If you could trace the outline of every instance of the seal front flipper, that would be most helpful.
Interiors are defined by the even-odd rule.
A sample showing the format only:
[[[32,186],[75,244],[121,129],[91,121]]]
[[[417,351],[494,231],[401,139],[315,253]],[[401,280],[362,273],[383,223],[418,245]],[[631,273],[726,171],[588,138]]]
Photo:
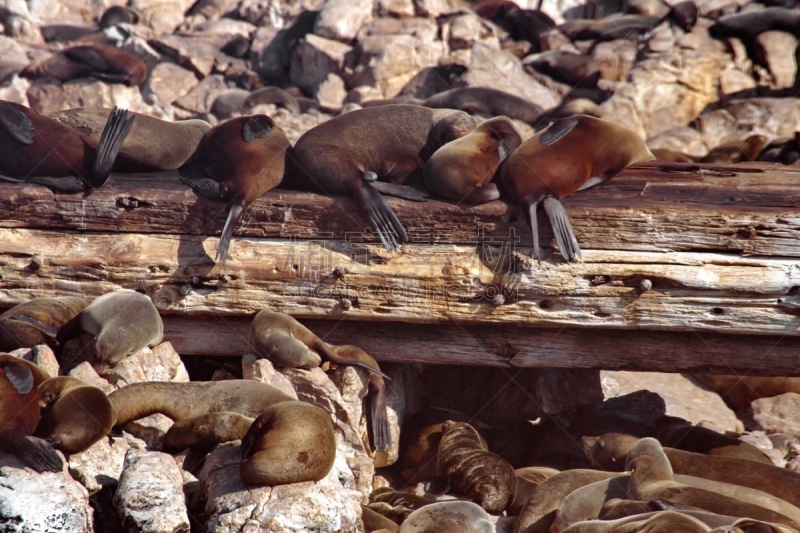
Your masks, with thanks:
[[[355,189],[353,196],[355,202],[362,214],[369,222],[374,232],[378,233],[385,247],[390,251],[394,251],[403,243],[408,242],[408,236],[404,228],[391,208],[377,190],[365,183],[364,183]]]
[[[387,411],[385,387],[373,383],[373,378],[371,378],[369,383],[370,405],[370,420],[371,425],[374,450],[389,450],[392,445],[392,439]]]
[[[580,260],[582,256],[580,248],[572,228],[570,220],[561,203],[558,199],[552,197],[548,197],[543,200],[543,206],[553,229],[559,250],[564,258],[570,261],[575,261]]]
[[[15,456],[38,473],[49,472],[59,472],[63,470],[63,462],[60,456],[50,444],[43,439],[36,437],[7,432],[0,432],[0,449]]]
[[[114,107],[109,116],[98,143],[91,182],[80,176],[90,188],[96,188],[102,186],[108,179],[112,170],[114,162],[134,122],[135,115],[129,114],[127,110]]]
[[[34,377],[30,367],[23,364],[0,364],[0,369],[2,369],[6,378],[15,390],[21,395],[27,394],[32,391],[35,383]]]
[[[34,318],[23,315],[13,315],[7,318],[26,323],[38,329],[48,336],[55,340],[56,340],[60,329],[58,326],[46,324]]]
[[[0,123],[8,132],[13,137],[24,144],[33,144],[34,140],[35,130],[31,119],[16,106],[4,101],[0,103]]]
[[[532,235],[533,257],[537,262],[541,262],[541,250],[539,240],[538,228],[537,209],[541,199],[527,201],[527,216],[529,220]]]
[[[579,118],[572,116],[557,121],[544,131],[539,138],[539,142],[541,146],[548,146],[554,144],[571,132],[579,123]]]
[[[181,176],[179,178],[181,182],[190,187],[197,195],[213,200],[221,200],[226,192],[221,183],[209,178],[193,178]]]
[[[216,259],[221,265],[225,265],[228,255],[228,251],[234,228],[236,227],[244,211],[244,207],[240,200],[230,205],[228,215],[220,236],[216,257]]]
[[[408,186],[396,184],[376,181],[370,183],[370,185],[380,193],[417,202],[427,202],[429,197],[427,193]]]
[[[263,115],[255,115],[247,119],[242,128],[242,138],[247,143],[251,143],[257,139],[265,139],[273,129],[273,125],[267,117]]]

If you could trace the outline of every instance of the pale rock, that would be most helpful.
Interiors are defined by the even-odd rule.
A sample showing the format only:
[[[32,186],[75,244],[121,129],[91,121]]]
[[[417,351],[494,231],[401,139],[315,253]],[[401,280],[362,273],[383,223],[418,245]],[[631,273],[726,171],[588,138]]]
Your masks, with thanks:
[[[276,486],[247,486],[241,480],[239,474],[241,451],[238,440],[219,446],[209,454],[199,475],[199,485],[195,503],[202,504],[207,521],[207,531],[263,531],[300,532],[313,531],[321,533],[332,532],[359,532],[361,494],[354,489],[352,476],[342,454],[338,450],[333,467],[326,477],[317,482],[307,482]]]
[[[745,429],[734,412],[727,406],[719,395],[694,381],[690,378],[681,374],[673,373],[616,371],[602,371],[601,375],[607,379],[612,379],[617,382],[619,390],[618,395],[623,395],[642,390],[647,390],[659,394],[665,401],[667,415],[680,417],[696,425],[702,422],[715,431],[722,432],[728,431],[739,432]]]
[[[548,15],[558,24],[562,23],[567,19],[584,18],[585,10],[585,2],[578,0],[544,0],[538,3],[532,1],[525,5],[525,2],[517,2],[520,7],[525,7],[531,9],[538,7]]]
[[[221,54],[219,44],[210,39],[205,39],[192,36],[168,35],[154,41],[154,47],[179,65],[191,70],[198,78],[202,78],[210,74],[214,65],[216,56]]]
[[[546,109],[556,106],[558,101],[553,93],[534,80],[525,72],[519,59],[514,55],[499,49],[493,48],[477,42],[471,49],[467,72],[462,76],[462,80],[469,86],[479,86],[490,87],[510,93],[528,100]]]
[[[752,402],[753,419],[757,428],[769,433],[786,433],[795,436],[800,436],[800,393],[789,392],[777,396],[757,399]]]
[[[280,30],[271,26],[263,26],[257,28],[253,34],[250,49],[250,53],[249,57],[253,70],[267,78],[275,79],[281,76],[291,59],[278,51],[277,42],[270,49],[270,45],[278,34]]]
[[[413,0],[416,13],[416,16],[434,19],[438,18],[439,16],[452,9],[454,2],[451,0]]]
[[[456,13],[447,17],[442,17],[440,24],[442,35],[442,40],[448,44],[450,50],[460,50],[469,49],[477,42],[493,48],[499,48],[500,44],[497,34],[492,27],[483,19],[472,12],[466,11]]]
[[[0,56],[4,63],[18,63],[22,65],[27,65],[29,61],[24,49],[15,39],[6,36],[0,35]]]
[[[162,413],[156,413],[130,422],[124,425],[124,430],[136,438],[144,441],[149,449],[160,450],[165,435],[173,425],[174,421]]]
[[[695,122],[694,126],[702,135],[706,145],[712,147],[722,144],[723,139],[733,137],[742,138],[755,133],[760,133],[772,138],[777,137],[794,137],[795,131],[800,130],[800,98],[749,98],[732,101],[723,107],[703,113]]]
[[[85,107],[94,107],[111,108],[116,105],[130,110],[147,114],[159,114],[153,107],[145,103],[138,87],[130,87],[119,83],[109,84],[90,78],[81,78],[63,82],[57,82],[51,79],[39,78],[31,85],[27,93],[31,108],[43,114],[69,109]]]
[[[650,51],[656,53],[667,52],[676,46],[676,40],[672,30],[668,24],[660,24],[651,32],[650,37],[647,42],[647,46]]]
[[[202,115],[210,112],[214,100],[222,93],[228,89],[224,76],[217,74],[213,74],[204,78],[191,90],[186,95],[174,102],[175,105],[183,109],[192,113]]]
[[[349,102],[345,104],[344,104],[340,110],[338,115],[342,115],[356,110],[363,109],[363,108],[360,104],[353,102]]]
[[[644,0],[630,0],[628,3],[629,9],[628,7],[629,12],[647,16],[653,16],[661,18],[666,17],[669,13],[670,9],[669,4],[660,1]]]
[[[355,479],[355,488],[361,492],[366,497],[371,490],[371,480],[374,473],[374,465],[358,431],[359,425],[359,420],[353,417],[354,408],[343,399],[342,395],[331,380],[322,369],[316,368],[309,370],[287,368],[280,371],[292,382],[299,400],[308,402],[321,408],[330,414],[334,427],[339,438],[339,448],[344,455]]]
[[[379,88],[386,99],[395,97],[420,69],[436,65],[444,52],[444,45],[439,41],[426,41],[409,34],[394,34],[390,35],[372,35],[360,40],[357,49],[358,58],[356,70],[350,86],[366,85]]]
[[[243,0],[236,11],[238,17],[258,26],[270,25],[278,29],[288,27],[303,11],[319,11],[326,0],[296,0],[288,1],[266,0]]]
[[[183,21],[185,13],[193,4],[195,0],[131,0],[129,6],[139,11],[140,15],[140,24],[148,26],[159,33],[171,34]]]
[[[52,349],[47,345],[39,345],[33,346],[23,358],[35,364],[50,375],[54,377],[59,375],[59,363]]]
[[[329,73],[327,77],[318,87],[313,96],[319,103],[321,107],[327,110],[333,110],[340,109],[347,96],[347,92],[344,80],[339,76],[333,73]]]
[[[130,449],[126,454],[116,493],[114,497],[114,504],[123,524],[129,531],[152,532],[189,532],[190,527],[186,504],[183,492],[183,478],[179,467],[169,454]]]
[[[11,74],[11,81],[0,86],[0,100],[5,100],[15,102],[30,107],[30,106],[27,94],[32,83],[29,79],[19,77],[15,74]]]
[[[797,47],[797,38],[790,33],[779,31],[767,31],[759,34],[754,41],[755,55],[759,58],[759,62],[767,67],[774,82],[772,86],[777,89],[793,87],[797,72],[797,66],[795,58],[795,54]]]
[[[219,19],[228,13],[233,11],[239,6],[240,0],[198,0],[189,10],[186,15],[200,16],[207,20]]]
[[[65,471],[57,473],[48,472],[39,474],[25,467],[14,457],[0,452],[0,493],[0,530],[7,531],[59,533],[80,533],[93,531],[93,511],[89,503],[89,492]]]
[[[408,35],[413,37],[418,40],[427,41],[433,41],[438,40],[439,27],[435,21],[419,17],[403,19],[384,17],[374,19],[362,27],[359,31],[357,38],[360,41],[371,36],[394,35]]]
[[[383,17],[411,17],[415,16],[416,12],[414,4],[414,0],[377,0],[377,15]]]
[[[328,79],[328,75],[332,73],[341,76],[345,76],[348,69],[349,56],[352,50],[351,46],[332,40],[323,38],[309,33],[298,45],[291,62],[290,73],[291,82],[310,94],[315,94],[321,85]]]
[[[710,104],[719,100],[718,73],[724,66],[727,60],[723,54],[712,51],[697,52],[674,49],[658,54],[652,54],[642,61],[637,62],[629,72],[627,82],[618,84],[616,93],[601,105],[605,118],[623,124],[644,138],[650,137],[674,127],[685,125],[694,119]]]
[[[725,50],[731,57],[735,67],[744,72],[749,73],[752,71],[753,66],[752,61],[749,56],[747,48],[741,40],[737,38],[729,38],[725,40]]]
[[[346,101],[349,103],[361,103],[373,100],[379,100],[383,98],[383,94],[381,90],[376,87],[361,85],[349,91]]]
[[[86,487],[90,494],[94,494],[103,489],[110,487],[112,495],[123,469],[125,457],[129,449],[146,450],[146,442],[125,433],[118,437],[110,436],[102,439],[80,454],[72,454],[69,458],[69,470],[72,476]]]
[[[539,48],[541,52],[553,50],[561,50],[574,53],[580,53],[579,51],[569,38],[564,35],[561,31],[556,28],[553,28],[545,32],[544,32],[539,35]]]
[[[757,88],[757,82],[748,74],[732,66],[732,64],[719,74],[720,93],[723,95],[730,95]]]
[[[197,78],[192,72],[173,63],[169,62],[161,62],[150,73],[147,83],[147,90],[156,95],[160,103],[167,104],[171,104],[188,93],[198,82]]]
[[[102,389],[107,395],[117,389],[117,387],[112,385],[105,379],[99,375],[88,361],[84,361],[69,371],[68,376],[78,379],[87,384]]]
[[[774,448],[772,441],[766,433],[762,431],[752,431],[744,433],[739,436],[739,440],[750,444],[758,448],[778,467],[783,468],[786,466],[785,455],[785,451]]]
[[[271,361],[267,359],[259,358],[253,354],[245,354],[242,359],[242,378],[257,380],[272,386],[295,399],[297,399],[297,395],[291,383],[287,378],[277,371]]]
[[[189,382],[188,373],[179,356],[169,341],[165,341],[151,349],[147,347],[127,357],[112,367],[101,373],[102,377],[106,378],[111,383],[118,387],[133,383],[152,381],[169,382]]]
[[[0,17],[0,22],[6,35],[21,43],[28,44],[43,44],[43,38],[39,28],[39,24],[44,21],[38,19],[32,14],[28,3],[24,0],[4,0]]]
[[[296,114],[282,108],[270,104],[268,105],[259,105],[250,110],[253,113],[264,113],[270,116],[280,124],[293,146],[304,132],[330,119],[332,115],[324,113],[316,109],[310,109],[307,113]]]
[[[602,78],[613,81],[623,81],[632,67],[636,57],[637,51],[636,43],[630,40],[614,40],[610,41],[602,42],[597,43],[593,50],[592,55],[598,64]]]
[[[357,35],[359,29],[371,19],[373,8],[373,0],[326,0],[320,12],[315,25],[314,33],[322,37],[344,42],[351,42]]]
[[[661,133],[652,137],[647,140],[648,147],[652,149],[667,149],[684,153],[693,157],[704,157],[708,152],[708,147],[705,143],[703,135],[696,129],[686,126],[680,126]]]
[[[230,40],[234,36],[241,36],[249,39],[257,27],[246,21],[227,18],[199,22],[191,28],[192,32],[197,32],[201,38],[206,35],[222,35],[226,36],[226,40]]]

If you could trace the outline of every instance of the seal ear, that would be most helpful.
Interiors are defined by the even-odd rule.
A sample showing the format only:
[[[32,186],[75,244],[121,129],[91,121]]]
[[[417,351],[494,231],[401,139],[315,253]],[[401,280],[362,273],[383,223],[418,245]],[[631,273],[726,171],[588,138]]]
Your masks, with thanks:
[[[242,129],[242,137],[245,142],[250,143],[259,138],[266,138],[273,128],[273,121],[264,115],[256,115],[248,118],[245,123]]]
[[[555,143],[571,132],[578,124],[579,120],[577,116],[571,116],[557,121],[544,131],[539,138],[540,146],[547,146]]]
[[[13,137],[24,144],[32,144],[34,140],[35,130],[31,120],[20,108],[13,104],[8,102],[0,102],[0,123],[8,132]]]
[[[27,394],[33,390],[34,382],[33,372],[24,364],[3,364],[2,368],[9,382],[19,394]]]

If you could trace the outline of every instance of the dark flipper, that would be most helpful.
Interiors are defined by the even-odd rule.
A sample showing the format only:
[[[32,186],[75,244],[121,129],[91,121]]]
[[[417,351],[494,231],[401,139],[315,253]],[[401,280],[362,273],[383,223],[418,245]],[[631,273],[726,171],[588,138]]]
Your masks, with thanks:
[[[209,178],[202,178],[196,179],[180,176],[180,181],[191,188],[197,195],[213,200],[221,200],[226,192],[221,183]]]
[[[270,119],[263,115],[257,115],[247,119],[242,129],[242,138],[246,143],[250,143],[257,139],[262,139],[267,137],[273,128],[273,124]]]
[[[555,122],[540,135],[539,140],[541,146],[546,146],[554,144],[571,132],[577,125],[579,121],[577,117],[572,116],[558,120]]]
[[[317,352],[322,357],[338,365],[347,365],[360,367],[382,377],[383,378],[391,381],[390,377],[383,373],[380,369],[373,366],[366,362],[355,359],[344,358],[332,350],[331,350],[329,346],[321,340],[319,338],[311,347],[311,349]]]
[[[13,454],[28,466],[32,468],[38,473],[49,472],[59,472],[63,470],[63,461],[52,446],[45,440],[35,437],[12,433],[5,432],[0,434],[0,450]]]
[[[88,46],[75,46],[64,51],[64,55],[71,60],[91,67],[94,69],[105,71],[111,71],[112,67],[106,60],[104,56],[95,49]]]
[[[0,123],[8,132],[13,137],[24,144],[32,144],[34,140],[35,129],[31,120],[17,105],[7,102],[0,102]]]
[[[7,379],[14,389],[21,395],[30,393],[33,389],[35,382],[33,374],[31,370],[27,365],[18,363],[8,363],[0,365]]]
[[[107,181],[118,153],[133,124],[136,115],[130,115],[127,110],[114,107],[109,115],[98,144],[91,184],[87,180],[87,185],[92,188],[100,187]]]
[[[236,227],[241,218],[244,211],[244,206],[238,201],[230,205],[228,215],[219,240],[216,259],[221,265],[225,265],[228,255],[228,251],[234,228]]]
[[[466,202],[476,204],[484,203],[495,200],[500,198],[499,188],[493,183],[489,183],[481,187],[474,187],[462,200]]]
[[[11,315],[9,318],[26,323],[38,329],[50,338],[56,339],[60,329],[58,326],[45,324],[37,319],[23,315]]]
[[[365,183],[354,191],[354,199],[362,214],[368,221],[373,231],[377,233],[385,247],[390,251],[394,251],[403,243],[408,242],[408,236],[404,228],[395,214],[378,191]]]
[[[532,235],[532,252],[533,258],[537,261],[541,261],[541,250],[539,240],[538,228],[537,209],[539,204],[539,200],[535,201],[536,202],[529,201],[527,206],[528,210],[528,214]]]
[[[543,202],[544,208],[554,232],[559,250],[564,258],[569,261],[573,262],[581,259],[582,255],[569,218],[562,205],[558,199],[551,197],[546,197]]]
[[[52,177],[32,176],[25,178],[13,178],[5,176],[0,176],[0,181],[25,184],[35,184],[44,186],[57,193],[70,194],[75,194],[85,192],[87,188],[83,180],[73,176],[57,177]]]
[[[370,376],[369,385],[370,421],[372,428],[372,435],[373,445],[375,450],[389,450],[392,445],[392,439],[387,411],[385,386],[380,376],[374,375]]]
[[[369,184],[380,193],[413,201],[420,202],[427,202],[429,197],[427,193],[412,187],[396,184],[377,181],[374,181]]]

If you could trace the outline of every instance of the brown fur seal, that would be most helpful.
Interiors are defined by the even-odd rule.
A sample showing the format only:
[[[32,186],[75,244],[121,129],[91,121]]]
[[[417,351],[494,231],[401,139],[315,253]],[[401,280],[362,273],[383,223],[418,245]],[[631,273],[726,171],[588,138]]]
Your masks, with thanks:
[[[719,17],[709,29],[709,33],[713,38],[720,39],[736,37],[746,41],[752,40],[761,33],[772,30],[777,30],[791,33],[796,36],[800,34],[800,11],[781,7],[768,7]]]
[[[392,437],[387,413],[386,390],[383,375],[369,371],[368,386],[369,408],[370,415],[369,420],[371,427],[373,450],[389,450],[392,445]],[[378,363],[371,356],[358,346],[352,345],[333,346],[328,345],[333,352],[343,361],[359,361],[371,368],[379,369]]]
[[[597,20],[569,20],[558,26],[559,30],[573,41],[583,40],[606,41],[620,39],[632,39],[651,31],[662,21],[660,17],[649,16],[616,14]]]
[[[435,152],[424,166],[423,177],[426,186],[443,197],[460,202],[482,203],[497,199],[501,196],[495,184],[490,183],[500,165],[523,141],[509,117],[500,116],[487,120],[479,124],[472,132],[441,147]]]
[[[116,422],[116,414],[106,394],[100,389],[68,376],[57,376],[44,381],[37,389],[39,404],[43,411],[42,422],[39,432],[49,443],[66,454],[73,454],[82,452],[107,435]]]
[[[54,337],[60,345],[83,332],[94,336],[93,364],[112,366],[126,357],[146,347],[152,347],[160,343],[163,337],[163,324],[158,311],[148,296],[129,289],[122,289],[104,294],[94,300],[60,328],[49,326],[23,315],[13,315],[16,319],[35,325],[47,334]]]
[[[522,9],[513,2],[505,0],[500,1],[494,0],[481,2],[475,9],[476,13],[483,17],[491,20],[507,31],[512,39],[516,41],[524,40],[530,43],[533,50],[539,50],[541,45],[539,39],[540,35],[556,27],[556,23],[543,11],[536,9]]]
[[[58,192],[72,193],[92,190],[103,185],[108,179],[118,152],[131,127],[133,119],[125,110],[115,108],[110,114],[97,144],[93,143],[85,136],[24,106],[12,102],[0,101],[0,147],[4,153],[13,153],[14,157],[0,158],[0,180],[42,184]]]
[[[266,104],[274,104],[279,105],[296,114],[307,111],[305,109],[302,111],[297,98],[288,91],[282,88],[273,86],[268,86],[252,91],[245,99],[243,103],[246,109],[251,109],[257,105]]]
[[[711,531],[710,527],[702,521],[692,516],[679,512],[667,510],[658,512],[630,516],[625,518],[611,521],[605,521],[597,520],[578,522],[560,531],[564,533],[673,533],[703,533]]]
[[[425,506],[411,513],[405,521],[400,525],[399,533],[492,533],[496,530],[488,513],[475,503],[455,500],[439,502]]]
[[[486,87],[462,87],[447,90],[436,94],[424,100],[422,105],[433,108],[441,108],[458,109],[473,114],[478,114],[490,117],[497,116],[505,116],[534,125],[544,111],[542,107],[525,99],[503,91]]]
[[[144,114],[131,112],[135,119],[132,127],[121,147],[113,166],[113,171],[126,173],[145,172],[178,169],[193,154],[204,133],[212,127],[207,121],[197,119],[174,121],[166,121]],[[48,117],[80,132],[96,144],[112,110],[101,108],[79,108],[49,113]]]
[[[383,502],[393,507],[402,506],[409,509],[414,510],[435,502],[435,501],[412,493],[404,492],[395,490],[389,487],[381,487],[372,491],[369,496],[369,503]]]
[[[325,477],[333,466],[336,453],[336,437],[330,417],[324,410],[308,403],[299,401],[284,401],[267,407],[254,422],[242,440],[242,463],[240,469],[240,475],[243,482],[250,485],[275,485],[308,481],[317,481]]]
[[[403,466],[402,476],[407,480],[416,482],[430,480],[435,477],[436,457],[442,433],[442,424],[448,420],[463,422],[469,422],[469,417],[462,412],[441,408],[425,408],[415,413],[407,419],[401,432],[400,452]]]
[[[202,137],[193,154],[179,169],[183,181],[199,195],[215,200],[229,202],[228,215],[220,237],[216,258],[222,264],[226,263],[228,249],[234,228],[241,219],[248,206],[266,192],[280,184],[284,176],[287,152],[291,146],[282,129],[267,115],[253,115],[233,118],[207,131]]]
[[[560,252],[569,262],[580,259],[581,253],[568,216],[559,200],[579,191],[601,184],[632,163],[650,161],[653,156],[641,138],[635,133],[614,123],[584,115],[576,115],[556,122],[546,129],[523,142],[506,160],[500,170],[501,181],[506,191],[523,208],[530,222],[533,240],[533,255],[538,261],[541,257],[536,213],[539,203],[543,204],[554,231]]]
[[[554,468],[532,466],[515,469],[516,487],[514,497],[507,510],[509,515],[515,515],[519,513],[526,502],[530,497],[538,486],[545,480],[560,472]]]
[[[800,507],[800,474],[768,464],[741,458],[699,454],[664,446],[663,450],[669,461],[674,473],[701,478],[748,487],[771,494],[786,501],[795,506]],[[586,437],[582,439],[588,457],[602,468],[614,471],[624,468],[626,457],[630,448],[638,441],[638,437],[616,433],[610,433],[597,437]]]
[[[668,149],[660,148],[650,149],[656,161],[675,162],[680,162],[691,163],[696,161],[695,158],[687,154]]]
[[[755,519],[784,524],[795,528],[799,525],[795,520],[786,516],[781,512],[772,511],[778,506],[764,507],[753,504],[745,498],[739,499],[706,489],[694,487],[675,481],[670,464],[659,442],[653,438],[643,438],[633,445],[628,452],[626,468],[631,472],[627,490],[628,498],[640,500],[665,500],[698,508],[725,515],[740,516],[744,515]],[[797,509],[793,516],[800,517],[800,509]],[[751,497],[743,489],[741,494]]]
[[[91,76],[106,82],[119,83],[125,83],[132,86],[139,85],[145,81],[148,73],[146,63],[138,55],[114,47],[100,44],[85,44],[71,47],[49,58],[25,68],[20,75],[24,77],[35,78],[46,76],[62,81],[66,81],[76,78]]]
[[[733,164],[742,162],[755,161],[767,143],[767,137],[763,135],[751,135],[742,142],[736,141],[728,142],[714,148],[702,159],[702,162],[709,163],[722,163]]]
[[[30,347],[41,344],[45,344],[52,339],[37,327],[13,318],[22,315],[33,318],[49,326],[60,327],[71,319],[87,305],[87,301],[81,297],[73,296],[42,298],[36,298],[17,305],[0,315],[0,351],[11,351],[19,348]]]
[[[666,446],[679,448],[684,450],[712,455],[721,455],[731,457],[737,457],[772,465],[774,464],[765,453],[755,446],[734,437],[703,427],[694,425],[682,418],[665,415],[656,419],[656,431],[653,436]]]
[[[212,412],[181,420],[176,420],[165,435],[162,441],[162,448],[166,450],[179,451],[189,448],[206,452],[218,444],[243,439],[255,419],[232,411],[223,411],[221,412]]]
[[[6,353],[0,353],[0,450],[15,455],[24,463],[38,472],[52,471],[59,472],[63,467],[63,461],[47,441],[32,436],[40,421],[40,410],[36,388],[50,377],[46,372],[34,364]]]
[[[99,27],[105,29],[122,23],[131,24],[138,24],[140,17],[138,11],[130,7],[115,5],[116,6],[111,6],[103,12],[98,22]]]
[[[593,57],[561,50],[551,50],[546,52],[530,55],[523,60],[523,65],[531,67],[537,71],[559,82],[568,84],[574,87],[595,87],[600,77],[600,67],[597,61]]]
[[[467,134],[474,126],[474,120],[465,113],[447,109],[435,110],[422,106],[398,104],[356,110],[333,118],[307,131],[297,142],[291,155],[289,176],[293,185],[333,195],[350,195],[360,212],[388,250],[394,250],[409,239],[406,230],[378,191],[402,194],[390,186],[406,179],[410,173],[420,169],[431,155],[441,146]],[[386,184],[375,180],[392,182]]]
[[[512,501],[516,486],[516,480],[513,467],[504,459],[498,455],[488,451],[483,443],[477,430],[465,422],[445,421],[442,426],[442,435],[437,455],[436,470],[438,476],[447,476],[455,490],[466,495],[488,512],[495,514],[502,513]]]
[[[694,374],[693,377],[722,396],[726,403],[735,410],[739,410],[748,407],[753,400],[777,396],[789,392],[800,393],[800,377],[782,377],[748,376],[713,374]]]
[[[372,509],[362,504],[361,506],[363,523],[365,532],[370,533],[379,530],[386,530],[392,533],[398,532],[399,525],[395,522]]]

